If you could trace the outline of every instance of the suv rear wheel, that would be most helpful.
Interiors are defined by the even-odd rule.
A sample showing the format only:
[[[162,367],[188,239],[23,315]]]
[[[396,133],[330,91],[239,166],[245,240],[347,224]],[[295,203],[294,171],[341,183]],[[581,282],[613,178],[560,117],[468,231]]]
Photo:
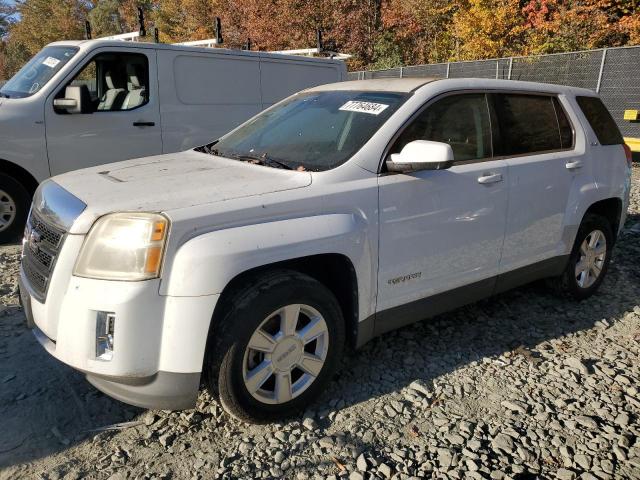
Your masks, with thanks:
[[[23,232],[30,204],[30,196],[26,189],[17,181],[12,177],[0,172],[0,244],[11,242],[18,240]]]
[[[598,288],[606,274],[610,260],[614,239],[611,227],[607,219],[599,215],[587,214],[579,228],[567,267],[561,276],[551,281],[559,293],[581,300],[591,296]]]
[[[206,377],[209,388],[218,393],[222,405],[230,414],[244,421],[261,422],[292,415],[319,396],[330,379],[341,357],[344,344],[344,322],[339,304],[333,294],[323,285],[311,277],[292,271],[278,271],[260,277],[246,284],[233,295],[226,313],[213,329],[207,356]]]

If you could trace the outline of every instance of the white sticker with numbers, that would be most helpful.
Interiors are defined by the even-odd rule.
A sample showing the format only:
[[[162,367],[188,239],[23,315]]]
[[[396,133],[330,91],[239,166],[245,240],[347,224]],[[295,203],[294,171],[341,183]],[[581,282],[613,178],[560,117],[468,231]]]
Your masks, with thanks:
[[[339,110],[346,111],[350,111],[362,113],[366,113],[374,115],[378,115],[384,111],[389,105],[377,103],[360,101],[349,101],[339,108]]]
[[[61,61],[53,57],[49,56],[42,62],[45,65],[51,68],[55,68],[60,62]]]

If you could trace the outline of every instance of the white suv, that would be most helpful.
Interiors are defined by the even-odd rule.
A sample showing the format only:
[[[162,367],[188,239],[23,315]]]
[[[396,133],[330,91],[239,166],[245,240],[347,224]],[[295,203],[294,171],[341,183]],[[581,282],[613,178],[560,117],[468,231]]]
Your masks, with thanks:
[[[463,79],[397,79],[337,83],[309,89],[278,103],[210,145],[186,152],[133,160],[64,174],[42,184],[35,197],[26,231],[20,276],[22,300],[29,324],[41,344],[56,358],[85,373],[90,382],[105,393],[134,405],[168,409],[193,408],[202,379],[235,417],[258,422],[291,414],[317,397],[327,385],[346,345],[361,346],[374,336],[537,279],[551,278],[560,291],[579,300],[592,295],[602,281],[628,205],[631,158],[611,117],[594,92],[567,87],[510,81]]]

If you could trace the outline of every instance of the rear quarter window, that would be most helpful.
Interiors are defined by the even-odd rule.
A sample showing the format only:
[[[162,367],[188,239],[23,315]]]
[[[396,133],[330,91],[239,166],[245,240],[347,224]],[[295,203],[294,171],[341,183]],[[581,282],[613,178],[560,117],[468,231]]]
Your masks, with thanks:
[[[600,99],[596,97],[579,96],[575,99],[597,137],[598,140],[601,145],[615,145],[623,143],[623,138],[612,116]]]

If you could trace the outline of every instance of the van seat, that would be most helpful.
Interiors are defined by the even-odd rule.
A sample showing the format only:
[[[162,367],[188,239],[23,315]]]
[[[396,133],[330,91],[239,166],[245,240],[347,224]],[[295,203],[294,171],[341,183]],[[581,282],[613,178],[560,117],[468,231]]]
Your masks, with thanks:
[[[110,70],[105,73],[105,81],[107,88],[106,92],[102,96],[98,105],[97,110],[102,111],[119,110],[127,95],[126,89],[121,86],[116,84],[117,80]]]
[[[143,104],[146,100],[146,94],[147,96],[146,88],[142,81],[143,77],[142,74],[141,65],[129,64],[127,65],[128,83],[128,87],[129,91],[126,96],[122,104],[121,109],[126,110],[132,109]]]

